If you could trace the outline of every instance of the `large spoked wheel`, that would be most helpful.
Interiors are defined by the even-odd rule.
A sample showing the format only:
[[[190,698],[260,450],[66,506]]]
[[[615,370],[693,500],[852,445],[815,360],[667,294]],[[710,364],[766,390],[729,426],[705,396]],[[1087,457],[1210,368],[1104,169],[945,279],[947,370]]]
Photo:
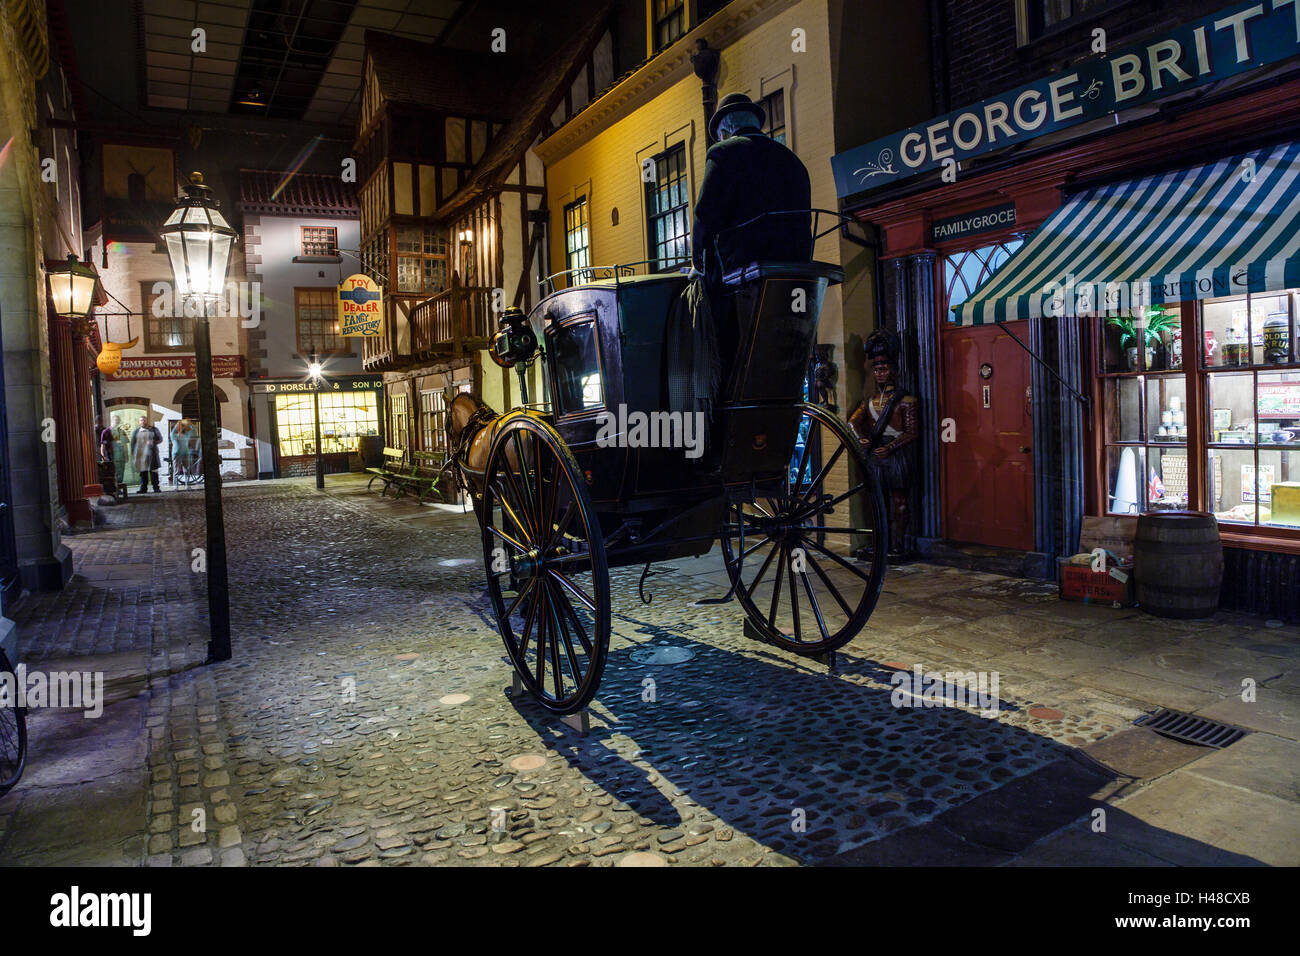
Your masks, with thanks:
[[[576,461],[557,433],[544,420],[521,412],[503,422],[490,451],[482,497],[478,502],[488,590],[507,652],[524,686],[545,708],[557,714],[572,714],[586,706],[597,691],[607,656],[610,632],[608,573],[602,533]]]
[[[0,692],[0,723],[0,795],[6,793],[16,785],[23,773],[27,752],[27,733],[25,711],[11,694]],[[15,674],[6,655],[0,650],[0,676],[5,684],[16,693],[17,683]]]
[[[735,593],[751,623],[770,644],[810,656],[838,649],[854,637],[866,623],[879,597],[886,565],[888,526],[884,499],[859,442],[842,420],[818,405],[803,405],[799,433],[803,438],[782,481],[758,489],[756,501],[733,505],[722,535],[723,556]]]

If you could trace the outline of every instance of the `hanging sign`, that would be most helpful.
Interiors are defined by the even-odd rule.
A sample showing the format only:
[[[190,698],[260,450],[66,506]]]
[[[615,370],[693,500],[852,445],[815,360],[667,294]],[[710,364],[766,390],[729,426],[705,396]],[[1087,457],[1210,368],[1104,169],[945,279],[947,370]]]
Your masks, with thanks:
[[[196,361],[193,355],[169,357],[153,357],[145,358],[123,357],[116,372],[106,377],[112,381],[163,379],[192,379],[196,377]],[[213,355],[212,360],[214,378],[242,378],[245,374],[243,355]]]
[[[1261,69],[1300,53],[1300,2],[1294,0],[1235,3],[1213,15],[1166,30],[1148,42],[1136,44],[1074,64],[1069,70],[1038,80],[832,157],[832,165],[838,197],[845,198],[943,166],[952,166],[968,159],[1246,72]]]
[[[340,335],[346,337],[379,336],[382,317],[382,294],[380,288],[368,275],[354,274],[343,281],[339,288],[339,321]]]

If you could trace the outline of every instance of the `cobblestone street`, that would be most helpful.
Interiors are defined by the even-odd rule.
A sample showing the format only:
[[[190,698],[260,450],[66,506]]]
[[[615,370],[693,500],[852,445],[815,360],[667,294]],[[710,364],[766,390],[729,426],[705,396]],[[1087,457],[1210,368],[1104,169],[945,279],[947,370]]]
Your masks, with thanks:
[[[840,673],[746,639],[738,605],[691,606],[727,590],[717,552],[648,579],[651,605],[637,599],[638,568],[612,572],[615,638],[586,736],[506,693],[511,673],[488,610],[473,516],[368,494],[356,476],[332,476],[323,495],[306,479],[226,486],[234,660],[206,667],[205,578],[190,567],[204,540],[201,492],[146,497],[106,510],[107,526],[70,539],[78,574],[64,592],[26,595],[16,609],[21,659],[30,669],[104,671],[108,706],[96,721],[76,711],[33,711],[27,776],[0,804],[0,861],[6,864],[295,865],[761,865],[885,863],[1300,864],[1300,634],[1227,612],[1205,622],[1169,622],[1126,610],[1062,603],[1053,584],[921,564],[891,570],[870,626],[840,654]],[[914,668],[1000,673],[998,716],[952,707],[892,707],[890,676]],[[1175,743],[1131,724],[1157,705],[1193,711],[1256,731],[1222,752]],[[1242,678],[1258,682],[1258,701],[1241,702]],[[1097,806],[1109,813],[1104,833],[1089,825]]]

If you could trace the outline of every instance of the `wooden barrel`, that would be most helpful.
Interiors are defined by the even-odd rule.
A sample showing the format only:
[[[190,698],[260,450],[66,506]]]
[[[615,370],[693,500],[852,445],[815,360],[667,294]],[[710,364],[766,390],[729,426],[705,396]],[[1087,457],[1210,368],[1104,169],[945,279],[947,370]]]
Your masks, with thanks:
[[[1218,608],[1223,574],[1223,554],[1216,520],[1212,514],[1197,512],[1147,512],[1139,516],[1134,547],[1134,572],[1137,601],[1142,609],[1154,615],[1170,618],[1204,618],[1212,616]]]

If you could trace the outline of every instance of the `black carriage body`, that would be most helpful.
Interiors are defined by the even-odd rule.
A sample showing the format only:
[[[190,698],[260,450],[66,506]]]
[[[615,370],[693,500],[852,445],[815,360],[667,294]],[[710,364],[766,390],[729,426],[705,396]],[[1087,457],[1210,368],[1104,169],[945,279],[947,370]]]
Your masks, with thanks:
[[[543,328],[555,428],[576,458],[607,536],[630,524],[627,542],[645,537],[645,546],[610,548],[610,566],[706,553],[725,512],[728,486],[739,490],[781,477],[795,449],[806,373],[816,335],[818,317],[827,284],[843,277],[837,267],[820,263],[754,264],[727,277],[724,307],[718,321],[724,388],[708,431],[711,449],[681,447],[688,436],[697,444],[701,437],[683,413],[670,413],[666,337],[670,317],[687,285],[687,276],[676,274],[620,277],[582,284],[544,298],[532,311],[534,326]],[[639,442],[627,443],[637,422],[643,426]],[[653,440],[673,437],[667,448]]]

